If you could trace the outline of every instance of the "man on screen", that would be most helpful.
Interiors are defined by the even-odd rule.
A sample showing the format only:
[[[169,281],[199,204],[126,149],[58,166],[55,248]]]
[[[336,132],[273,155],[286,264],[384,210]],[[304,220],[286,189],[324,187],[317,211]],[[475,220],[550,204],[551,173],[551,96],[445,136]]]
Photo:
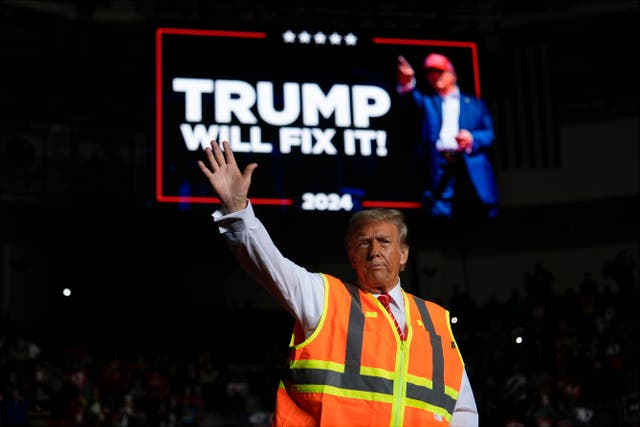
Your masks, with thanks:
[[[423,196],[429,210],[434,217],[473,218],[488,218],[496,216],[498,211],[498,191],[490,153],[494,139],[494,134],[492,118],[483,100],[460,92],[455,69],[448,57],[437,53],[430,53],[424,60],[423,71],[432,93],[424,94],[417,88],[414,68],[402,55],[397,58],[397,86],[400,102],[420,112],[420,135],[416,155],[425,157],[428,176]]]

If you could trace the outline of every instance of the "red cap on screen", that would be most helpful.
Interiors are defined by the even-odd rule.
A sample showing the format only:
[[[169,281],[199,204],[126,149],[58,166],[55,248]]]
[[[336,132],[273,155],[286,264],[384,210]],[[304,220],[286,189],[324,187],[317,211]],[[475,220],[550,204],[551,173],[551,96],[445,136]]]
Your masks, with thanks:
[[[445,56],[437,53],[433,53],[428,55],[425,59],[424,64],[424,69],[438,69],[438,70],[454,72],[454,68],[450,60]]]

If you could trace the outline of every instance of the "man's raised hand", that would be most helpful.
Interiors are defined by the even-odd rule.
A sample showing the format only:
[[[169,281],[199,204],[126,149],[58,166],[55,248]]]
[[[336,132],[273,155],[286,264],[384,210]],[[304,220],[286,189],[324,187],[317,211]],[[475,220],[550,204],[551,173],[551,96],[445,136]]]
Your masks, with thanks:
[[[205,153],[209,163],[209,167],[201,160],[197,161],[199,167],[210,183],[213,189],[222,202],[222,210],[228,214],[243,209],[247,206],[247,198],[253,171],[257,167],[257,163],[251,163],[241,172],[235,160],[234,154],[231,150],[230,145],[226,140],[222,142],[224,153],[216,141],[211,141],[210,146],[205,149]]]
[[[411,83],[415,77],[415,71],[407,60],[400,54],[397,58],[397,80],[399,85],[405,86]]]

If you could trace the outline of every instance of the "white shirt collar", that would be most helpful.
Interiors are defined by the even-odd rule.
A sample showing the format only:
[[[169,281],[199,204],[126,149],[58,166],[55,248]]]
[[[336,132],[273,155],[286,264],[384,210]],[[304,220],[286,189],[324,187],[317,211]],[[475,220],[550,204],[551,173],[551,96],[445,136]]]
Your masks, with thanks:
[[[447,99],[460,98],[460,91],[458,86],[455,86],[453,91],[446,95],[442,96],[443,99]]]
[[[401,283],[399,280],[397,283],[388,293],[391,297],[393,301],[398,307],[402,307],[403,305],[403,297]],[[379,295],[380,294],[375,294],[376,299]]]

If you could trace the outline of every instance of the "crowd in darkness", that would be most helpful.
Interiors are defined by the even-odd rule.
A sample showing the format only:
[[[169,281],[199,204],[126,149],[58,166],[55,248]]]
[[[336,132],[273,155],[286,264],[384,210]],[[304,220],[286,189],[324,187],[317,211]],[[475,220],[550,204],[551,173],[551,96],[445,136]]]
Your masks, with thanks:
[[[640,330],[640,316],[637,311],[638,295],[635,279],[635,263],[629,252],[624,251],[603,266],[601,283],[587,270],[579,283],[558,294],[553,291],[557,288],[554,275],[538,262],[532,271],[524,274],[524,292],[514,287],[511,297],[504,303],[493,301],[476,308],[471,300],[461,295],[454,296],[450,303],[452,310],[461,310],[471,320],[458,326],[457,334],[466,352],[466,360],[481,415],[481,425],[511,427],[636,426],[640,426],[640,347],[637,340]]]
[[[452,325],[463,353],[479,409],[481,427],[509,427],[640,426],[640,371],[638,294],[635,259],[630,251],[624,250],[602,266],[601,275],[585,272],[583,280],[574,286],[558,286],[553,273],[541,263],[534,264],[531,272],[524,272],[522,286],[514,288],[508,300],[476,304],[465,292],[456,291],[446,303],[458,322]],[[269,426],[279,375],[278,364],[285,359],[286,343],[258,339],[247,347],[254,351],[250,358],[239,358],[227,349],[214,346],[210,327],[202,326],[202,338],[195,348],[179,351],[174,348],[139,350],[103,347],[98,350],[89,343],[78,342],[50,349],[20,328],[5,321],[0,332],[0,426],[117,426],[140,427],[198,426],[255,427]],[[284,321],[283,313],[268,310],[259,314],[262,322],[278,324]]]

